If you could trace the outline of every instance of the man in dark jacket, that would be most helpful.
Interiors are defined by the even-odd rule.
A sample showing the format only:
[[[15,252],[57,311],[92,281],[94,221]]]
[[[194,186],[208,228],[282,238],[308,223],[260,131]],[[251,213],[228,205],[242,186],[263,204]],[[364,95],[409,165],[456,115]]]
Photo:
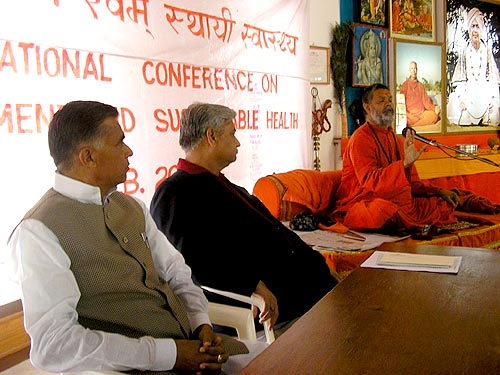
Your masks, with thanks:
[[[182,114],[179,143],[186,155],[184,159],[180,159],[175,173],[159,186],[150,204],[151,213],[158,226],[183,255],[193,274],[195,281],[200,284],[245,295],[258,294],[265,300],[265,306],[259,317],[261,323],[271,318],[271,325],[292,320],[302,315],[337,284],[321,254],[313,250],[295,234],[274,217],[262,203],[243,188],[232,183],[220,172],[236,159],[237,149],[240,145],[235,135],[236,130],[233,121],[236,113],[228,107],[212,104],[194,103]]]

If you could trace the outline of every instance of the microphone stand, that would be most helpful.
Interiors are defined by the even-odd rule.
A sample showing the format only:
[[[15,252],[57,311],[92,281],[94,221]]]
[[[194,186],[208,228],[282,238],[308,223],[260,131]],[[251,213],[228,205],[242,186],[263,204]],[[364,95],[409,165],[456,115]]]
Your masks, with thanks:
[[[449,149],[454,151],[460,154],[468,156],[474,159],[478,160],[496,167],[500,167],[500,165],[490,160],[462,150],[456,148],[436,141],[437,140],[432,140],[432,143],[428,143],[434,146],[439,148],[441,147]]]

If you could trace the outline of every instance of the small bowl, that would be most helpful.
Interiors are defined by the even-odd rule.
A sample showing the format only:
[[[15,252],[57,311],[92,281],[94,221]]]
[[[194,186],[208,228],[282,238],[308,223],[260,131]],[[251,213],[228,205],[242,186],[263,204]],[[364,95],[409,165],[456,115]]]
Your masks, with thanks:
[[[475,156],[477,156],[479,147],[477,144],[457,144],[456,147],[459,150],[466,152]],[[456,156],[459,157],[469,157],[469,155],[462,154],[457,151],[456,152]]]

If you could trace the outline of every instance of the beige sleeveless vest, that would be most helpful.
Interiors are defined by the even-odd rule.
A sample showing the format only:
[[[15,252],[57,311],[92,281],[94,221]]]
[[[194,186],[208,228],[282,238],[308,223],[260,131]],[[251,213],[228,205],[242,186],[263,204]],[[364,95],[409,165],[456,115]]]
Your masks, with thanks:
[[[49,189],[36,205],[24,217],[37,219],[46,225],[58,238],[62,247],[71,260],[71,269],[80,288],[81,297],[77,305],[80,324],[88,328],[117,333],[136,338],[146,335],[162,338],[187,339],[191,333],[186,311],[181,302],[168,285],[156,272],[145,234],[145,220],[141,206],[132,198],[122,193],[116,192],[109,197],[109,203],[103,206],[99,205],[82,203]],[[249,353],[244,345],[228,337],[224,337],[224,343],[227,351],[232,354]]]

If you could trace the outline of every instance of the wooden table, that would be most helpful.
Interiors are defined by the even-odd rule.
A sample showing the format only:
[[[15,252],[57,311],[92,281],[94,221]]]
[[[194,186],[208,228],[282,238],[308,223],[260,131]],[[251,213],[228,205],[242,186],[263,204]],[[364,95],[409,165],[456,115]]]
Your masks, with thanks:
[[[394,243],[382,245],[379,250],[462,256],[463,260],[458,274],[448,274],[400,271],[380,269],[358,268],[320,301],[243,370],[239,375],[286,375],[401,374],[405,375],[454,374],[500,374],[500,252],[495,250],[421,245],[410,246]]]

